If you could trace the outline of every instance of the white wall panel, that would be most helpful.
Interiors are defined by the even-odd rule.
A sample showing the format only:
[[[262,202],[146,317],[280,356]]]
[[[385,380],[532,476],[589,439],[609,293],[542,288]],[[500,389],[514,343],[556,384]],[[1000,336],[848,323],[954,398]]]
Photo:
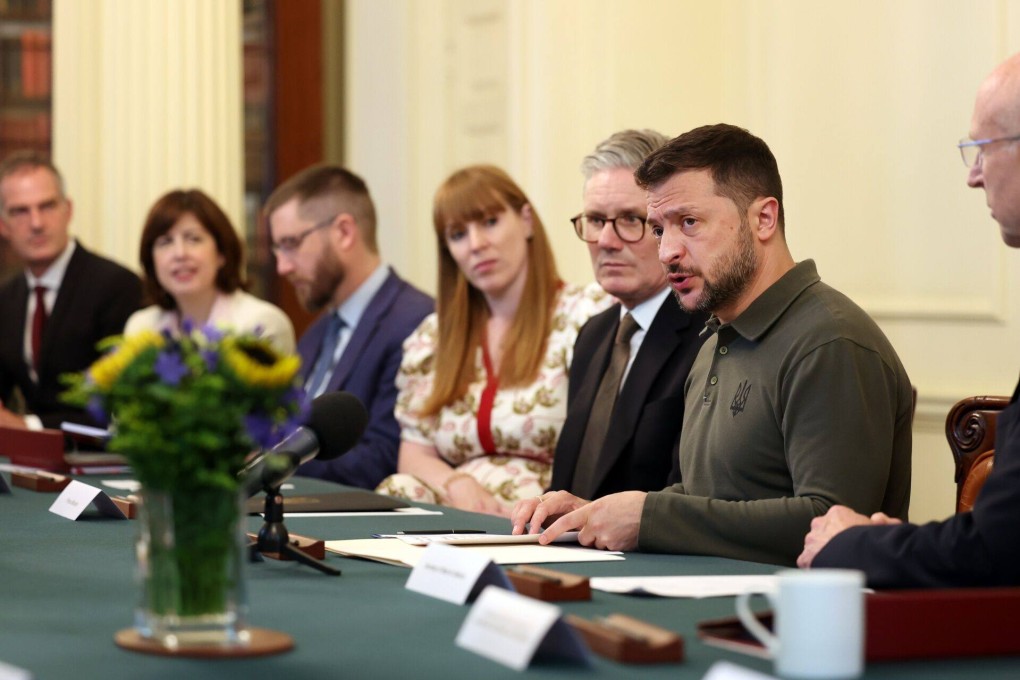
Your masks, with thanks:
[[[239,229],[243,224],[243,179],[240,8],[235,2],[194,0],[92,0],[88,2],[61,0],[54,4],[54,160],[65,175],[75,211],[71,229],[89,246],[138,270],[138,245],[145,216],[155,199],[172,188],[197,186],[213,196]]]
[[[863,0],[851,3],[834,0],[521,0],[433,0],[428,2],[352,0],[348,33],[378,36],[379,17],[405,16],[408,20],[391,22],[408,47],[402,58],[378,58],[378,45],[352,50],[352,139],[373,139],[406,125],[410,157],[378,143],[350,160],[395,168],[392,200],[406,201],[409,249],[396,264],[421,286],[434,289],[435,253],[430,221],[432,193],[444,176],[461,164],[483,161],[501,163],[529,194],[548,227],[562,274],[572,281],[592,280],[587,254],[565,220],[580,208],[580,159],[607,134],[626,127],[651,127],[672,135],[702,124],[724,121],[746,126],[771,144],[783,173],[789,240],[796,259],[815,258],[823,278],[852,297],[873,314],[895,344],[920,394],[915,437],[914,518],[940,517],[952,508],[951,462],[942,431],[943,417],[954,400],[972,393],[1009,393],[1017,377],[1020,338],[1020,253],[1004,249],[981,192],[968,189],[955,143],[967,134],[974,95],[983,77],[1005,56],[1020,49],[1020,3],[1016,0]],[[409,108],[396,115],[356,96],[359,79],[369,76],[407,83]]]

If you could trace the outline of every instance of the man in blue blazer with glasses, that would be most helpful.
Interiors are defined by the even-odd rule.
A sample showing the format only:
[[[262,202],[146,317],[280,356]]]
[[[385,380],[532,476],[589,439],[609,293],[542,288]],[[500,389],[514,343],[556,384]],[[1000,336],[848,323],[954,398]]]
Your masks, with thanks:
[[[364,181],[349,170],[333,165],[315,165],[290,178],[271,195],[263,211],[269,224],[278,273],[293,285],[299,301],[310,311],[325,311],[298,341],[306,390],[311,398],[328,391],[344,390],[361,399],[370,417],[361,441],[343,456],[327,461],[313,460],[300,467],[299,474],[370,489],[396,470],[400,431],[393,414],[397,392],[394,381],[401,361],[403,341],[435,307],[432,298],[406,282],[382,262],[377,248],[375,207]]]

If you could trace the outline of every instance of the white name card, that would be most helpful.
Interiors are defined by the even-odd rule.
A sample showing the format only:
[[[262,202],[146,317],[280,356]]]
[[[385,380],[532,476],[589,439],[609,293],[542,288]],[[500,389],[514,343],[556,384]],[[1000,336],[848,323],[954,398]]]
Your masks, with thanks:
[[[489,586],[484,589],[471,609],[456,638],[456,645],[519,671],[525,669],[536,658],[560,658],[590,664],[590,654],[577,634],[561,617],[561,610],[554,605],[527,597],[511,591]]]
[[[48,511],[71,520],[77,520],[89,505],[94,505],[101,515],[121,519],[128,519],[107,494],[99,488],[85,484],[73,479],[60,494],[51,506]]]
[[[775,676],[769,675],[753,670],[725,661],[718,661],[711,666],[701,680],[776,680]]]
[[[423,551],[422,556],[413,569],[405,585],[407,589],[459,605],[472,600],[486,585],[493,585],[508,589],[513,589],[504,572],[490,560],[487,556],[439,543],[431,543]]]
[[[0,662],[0,680],[32,680],[32,675],[28,670],[8,664],[4,662]]]

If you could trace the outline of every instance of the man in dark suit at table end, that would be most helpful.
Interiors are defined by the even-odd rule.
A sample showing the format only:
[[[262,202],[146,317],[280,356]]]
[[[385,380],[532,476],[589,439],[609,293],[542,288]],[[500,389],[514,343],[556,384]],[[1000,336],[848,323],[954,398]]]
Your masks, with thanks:
[[[855,503],[905,518],[909,501],[912,393],[910,382],[892,346],[873,320],[850,300],[821,281],[813,261],[795,262],[786,242],[782,184],[776,159],[763,140],[736,126],[720,124],[690,130],[649,155],[634,174],[639,184],[647,189],[647,222],[659,242],[659,256],[677,300],[684,309],[710,312],[709,332],[686,381],[684,421],[679,448],[680,483],[657,492],[626,491],[587,501],[561,490],[519,503],[512,513],[512,532],[543,531],[538,542],[547,544],[565,531],[577,529],[579,543],[607,549],[711,555],[793,565],[811,520],[838,503]],[[543,530],[547,519],[562,515]]]
[[[645,191],[635,184],[633,173],[647,155],[667,142],[666,136],[651,130],[624,130],[605,139],[581,164],[584,175],[583,211],[572,220],[577,236],[587,244],[598,284],[621,302],[589,320],[578,334],[571,363],[567,416],[557,444],[550,489],[564,489],[583,498],[598,498],[618,491],[659,489],[677,480],[676,446],[683,418],[683,386],[703,339],[705,313],[683,311],[670,294],[658,255],[658,244],[645,225]]]
[[[0,233],[24,267],[24,274],[13,277],[0,288],[0,426],[22,429],[58,428],[63,420],[96,425],[83,411],[63,404],[59,396],[65,388],[59,379],[62,374],[83,371],[100,355],[95,344],[108,336],[122,333],[127,318],[141,306],[142,289],[139,278],[127,269],[86,249],[68,234],[74,206],[65,193],[63,180],[57,168],[45,157],[28,151],[11,154],[0,166]],[[25,413],[15,413],[8,407],[16,387],[22,393]]]
[[[1000,413],[997,420],[994,465],[971,511],[958,514],[944,521],[922,525],[904,524],[879,512],[869,517],[842,506],[832,507],[824,516],[814,519],[797,564],[802,567],[838,567],[864,570],[869,586],[884,588],[977,586],[1020,586],[1020,412],[1018,384],[1008,408]],[[996,68],[979,89],[970,127],[970,140],[960,142],[960,151],[969,170],[968,186],[984,189],[992,217],[999,223],[1002,240],[1011,248],[1020,248],[1020,54],[1016,54]]]
[[[316,165],[305,169],[282,184],[268,199],[264,212],[269,224],[279,274],[289,280],[303,306],[312,311],[326,310],[298,342],[306,391],[313,397],[326,391],[347,390],[363,402],[370,417],[360,443],[338,459],[306,462],[297,473],[370,489],[396,470],[400,431],[393,414],[397,392],[394,381],[402,356],[402,342],[434,308],[433,299],[400,278],[391,268],[383,264],[378,251],[375,207],[364,180],[340,166]]]

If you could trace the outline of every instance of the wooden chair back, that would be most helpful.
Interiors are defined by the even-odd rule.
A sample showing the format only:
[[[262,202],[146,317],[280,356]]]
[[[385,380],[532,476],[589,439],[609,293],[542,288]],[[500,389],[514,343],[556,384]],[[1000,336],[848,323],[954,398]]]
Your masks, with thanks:
[[[957,512],[970,511],[993,464],[997,415],[1009,404],[1009,397],[993,396],[975,396],[962,399],[950,410],[946,420],[946,436],[955,462],[955,481],[957,485]]]

